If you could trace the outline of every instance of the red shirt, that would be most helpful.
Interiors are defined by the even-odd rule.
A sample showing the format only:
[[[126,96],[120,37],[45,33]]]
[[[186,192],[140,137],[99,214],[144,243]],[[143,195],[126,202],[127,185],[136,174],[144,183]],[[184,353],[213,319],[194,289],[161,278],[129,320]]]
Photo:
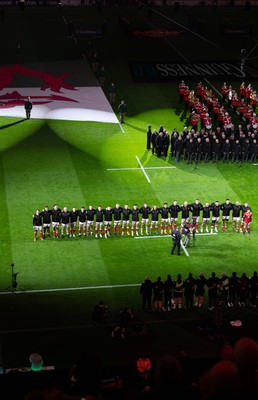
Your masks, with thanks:
[[[243,219],[244,223],[248,224],[249,223],[252,221],[252,212],[245,212],[243,216]]]
[[[257,129],[258,125],[258,120],[257,116],[253,116],[252,118],[251,116],[250,122],[251,124],[254,129]]]
[[[245,118],[249,118],[250,119],[252,115],[252,110],[251,109],[247,109],[245,113]]]
[[[189,89],[185,89],[184,92],[184,99],[185,101],[189,101],[189,95],[191,91]]]
[[[232,123],[231,117],[229,116],[224,116],[223,118],[223,122],[226,127],[231,127]]]
[[[219,113],[218,118],[221,122],[222,121],[224,120],[224,116],[225,114],[224,110],[220,110]]]
[[[205,110],[206,111],[202,111],[200,117],[203,121],[207,116],[206,113],[207,115],[207,111]]]
[[[197,125],[200,118],[199,114],[195,113],[191,114],[191,124],[192,126]]]
[[[233,97],[232,104],[234,107],[238,107],[239,103],[239,99],[237,97]]]
[[[212,123],[212,119],[210,117],[206,117],[204,120],[205,127],[208,129],[211,129]]]
[[[179,90],[180,95],[181,94],[185,94],[184,93],[186,87],[186,84],[181,82],[178,86]]]
[[[250,98],[251,93],[253,90],[253,89],[249,87],[249,88],[246,89],[246,98]]]
[[[245,113],[246,109],[246,105],[244,103],[240,102],[239,108],[239,112],[241,113]]]
[[[228,93],[228,89],[226,85],[225,87],[223,84],[222,89],[222,95],[224,95]]]
[[[240,94],[241,96],[245,96],[246,94],[246,86],[244,85],[240,85]]]

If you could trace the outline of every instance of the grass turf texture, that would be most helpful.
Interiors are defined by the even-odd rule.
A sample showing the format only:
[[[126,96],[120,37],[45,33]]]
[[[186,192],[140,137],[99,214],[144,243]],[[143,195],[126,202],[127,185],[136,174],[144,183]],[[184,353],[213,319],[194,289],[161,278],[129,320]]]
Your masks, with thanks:
[[[196,275],[203,269],[207,274],[214,270],[219,272],[225,268],[240,271],[244,269],[250,274],[256,265],[255,216],[256,210],[251,199],[255,199],[257,172],[256,166],[250,165],[200,164],[197,169],[182,162],[176,165],[173,159],[158,159],[145,150],[145,135],[132,132],[125,125],[126,133],[119,131],[117,126],[111,125],[58,122],[54,121],[42,127],[36,132],[11,148],[2,152],[2,182],[5,182],[3,202],[8,213],[5,217],[9,219],[9,232],[3,232],[6,248],[2,253],[2,262],[5,266],[6,279],[1,280],[3,289],[9,277],[9,266],[13,261],[20,272],[19,281],[22,286],[31,289],[101,285],[139,283],[148,272],[151,276],[163,275],[171,270],[172,265],[176,264],[173,270],[184,273],[186,267]],[[128,202],[131,206],[135,201],[141,206],[145,200],[151,205],[155,204],[172,203],[175,197],[181,205],[186,200],[191,203],[198,197],[202,202],[219,200],[223,201],[226,197],[243,202],[248,199],[253,206],[254,216],[252,235],[244,237],[231,231],[212,236],[197,236],[196,246],[190,250],[191,257],[172,260],[169,252],[171,243],[171,238],[135,239],[130,237],[96,240],[95,237],[59,240],[50,240],[34,243],[32,237],[31,216],[35,208],[56,203],[69,208],[100,204],[104,207],[110,204],[114,206],[117,201],[122,205]],[[149,184],[140,169],[128,171],[108,171],[115,166],[137,168],[136,154],[145,167],[176,166],[176,169],[148,170]],[[247,178],[250,184],[248,193],[245,189]],[[11,218],[12,210],[16,210],[16,218]],[[11,134],[15,136],[14,127]]]
[[[118,16],[124,13],[135,26],[148,27],[145,11],[106,9],[100,15],[93,9],[64,8],[64,17],[72,17],[75,22],[82,19],[101,22],[104,17],[107,21],[109,34],[105,40],[95,39],[94,46],[99,50],[108,74],[108,82],[115,81],[118,87],[118,101],[124,97],[129,108],[123,133],[116,124],[84,123],[65,121],[48,121],[33,120],[21,122],[11,118],[1,118],[0,142],[1,148],[0,192],[1,222],[0,242],[1,290],[8,288],[11,282],[11,262],[18,273],[18,288],[29,290],[88,287],[125,284],[139,284],[148,273],[153,280],[159,275],[164,279],[169,272],[174,279],[177,273],[182,273],[184,278],[190,270],[196,277],[202,270],[207,277],[214,269],[219,275],[222,271],[252,274],[257,266],[257,166],[232,164],[200,164],[197,169],[183,162],[176,164],[174,158],[158,159],[146,151],[146,128],[150,124],[157,129],[162,123],[170,132],[174,127],[182,128],[187,121],[183,110],[178,107],[177,83],[136,84],[132,82],[126,60],[147,60],[180,57],[171,44],[175,45],[187,58],[238,58],[240,48],[246,46],[246,38],[233,42],[223,38],[223,47],[216,48],[192,35],[179,39],[175,44],[164,39],[134,39],[126,37],[122,34],[118,24]],[[190,257],[170,256],[171,238],[140,239],[112,237],[108,240],[91,238],[81,239],[33,241],[32,216],[36,208],[58,203],[61,208],[94,204],[103,206],[138,202],[139,207],[146,200],[150,205],[170,203],[176,198],[180,204],[186,200],[191,202],[198,198],[203,202],[222,201],[229,197],[232,201],[249,202],[253,210],[252,234],[245,236],[231,232],[210,236],[197,237],[196,246],[189,249]],[[93,305],[101,298],[111,306],[113,317],[120,308],[130,304],[140,314],[139,287],[73,291],[51,294],[20,294],[2,297],[3,310],[6,316],[3,328],[10,329],[56,326],[80,325],[89,321]],[[24,58],[28,61],[40,61],[79,57],[86,47],[86,39],[79,39],[79,48],[71,41],[66,39],[66,28],[58,10],[40,9],[42,29],[38,29],[37,11],[28,8],[23,16],[12,8],[7,10],[8,25],[1,25],[1,30],[8,32],[13,49],[18,40],[11,25],[18,26],[17,32],[24,41]],[[200,8],[192,10],[205,19],[205,35],[215,42],[222,42],[217,33],[221,14],[214,14],[207,10]],[[107,171],[111,168],[138,168],[137,155],[144,167],[176,166],[176,169],[147,170],[151,183],[147,181],[141,170],[121,171]],[[186,25],[188,11],[175,13],[169,7],[164,14]],[[223,9],[223,16],[233,21],[241,19],[241,10]],[[1,43],[4,63],[15,61],[8,45]],[[171,22],[155,14],[152,24],[161,27],[171,26]],[[248,13],[248,21],[252,21],[257,13]],[[48,32],[43,35],[42,30],[47,22]],[[21,317],[25,308],[28,318]],[[231,82],[233,86],[238,86],[240,82]],[[213,84],[219,89],[221,82]],[[30,343],[23,350],[30,350]],[[4,343],[9,344],[5,336]]]

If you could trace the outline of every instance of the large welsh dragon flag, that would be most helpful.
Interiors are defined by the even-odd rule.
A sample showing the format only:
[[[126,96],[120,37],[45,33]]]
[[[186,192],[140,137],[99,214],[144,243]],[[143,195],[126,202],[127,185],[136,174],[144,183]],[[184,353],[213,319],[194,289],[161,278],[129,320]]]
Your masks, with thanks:
[[[32,118],[65,120],[84,121],[92,121],[113,123],[117,123],[118,121],[102,89],[99,85],[87,62],[78,60],[72,61],[42,63],[38,64],[17,64],[4,67],[0,67],[0,116],[8,116],[21,118],[25,117],[24,103],[29,95],[33,104]]]

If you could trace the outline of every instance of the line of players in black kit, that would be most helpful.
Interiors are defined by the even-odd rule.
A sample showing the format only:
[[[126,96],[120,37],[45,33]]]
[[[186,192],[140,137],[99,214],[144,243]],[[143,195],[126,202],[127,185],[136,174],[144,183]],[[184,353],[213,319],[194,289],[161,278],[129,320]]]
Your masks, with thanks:
[[[41,212],[38,208],[33,216],[34,241],[36,241],[38,234],[41,240],[51,236],[58,239],[60,232],[62,238],[66,237],[87,236],[103,237],[108,238],[111,233],[111,227],[113,227],[113,235],[119,235],[137,236],[145,234],[147,235],[158,234],[164,235],[171,234],[177,227],[179,218],[182,227],[187,223],[192,225],[197,234],[200,225],[200,232],[218,232],[219,221],[221,217],[221,231],[227,231],[230,218],[232,214],[232,230],[237,232],[250,233],[250,226],[252,219],[252,214],[251,209],[248,203],[241,204],[238,200],[234,204],[228,199],[223,203],[216,201],[211,204],[207,202],[203,204],[197,199],[192,203],[184,202],[182,206],[179,206],[176,199],[170,206],[165,202],[161,208],[155,205],[151,208],[146,201],[140,209],[135,203],[131,209],[127,203],[123,208],[118,203],[114,207],[108,206],[105,208],[99,205],[96,209],[91,204],[88,208],[82,207],[78,210],[74,207],[70,212],[66,206],[61,210],[56,204],[51,210],[47,205]]]

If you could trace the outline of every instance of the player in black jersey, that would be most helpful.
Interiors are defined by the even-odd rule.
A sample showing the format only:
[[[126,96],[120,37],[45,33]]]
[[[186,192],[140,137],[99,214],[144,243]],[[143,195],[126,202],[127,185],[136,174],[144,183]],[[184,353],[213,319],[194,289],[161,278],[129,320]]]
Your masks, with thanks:
[[[232,230],[238,233],[239,232],[242,207],[239,201],[235,201],[237,202],[234,204],[232,204]]]
[[[136,236],[139,236],[139,215],[140,211],[136,203],[135,205],[134,203],[133,208],[131,211],[132,218],[131,235],[134,236],[134,232],[135,230]]]
[[[209,203],[207,202],[205,202],[205,203],[202,210],[202,220],[201,229],[201,233],[203,233],[204,229],[205,227],[205,229],[208,234],[209,230],[209,226],[211,211],[211,207]]]
[[[122,236],[124,236],[125,230],[126,228],[126,232],[129,237],[130,235],[130,220],[131,210],[128,205],[129,204],[125,204],[124,208],[122,210]]]
[[[185,201],[182,206],[181,209],[181,226],[183,227],[186,222],[187,219],[190,218],[190,207],[188,203],[188,202]]]
[[[40,239],[43,240],[42,223],[42,216],[40,210],[37,209],[35,213],[32,218],[33,218],[33,222],[34,236],[34,241],[38,240],[37,239],[37,232],[41,233],[40,234]]]
[[[223,232],[227,231],[229,219],[230,217],[230,213],[232,209],[232,204],[230,200],[228,199],[226,199],[226,203],[225,201],[221,206],[222,214],[222,230]]]
[[[61,222],[62,220],[61,227],[61,233],[63,239],[64,237],[65,232],[68,239],[69,236],[69,232],[70,224],[69,225],[70,219],[70,212],[69,212],[67,207],[64,207],[63,211],[61,213]]]
[[[152,209],[150,211],[151,218],[150,227],[150,234],[151,236],[153,232],[153,228],[155,228],[155,232],[156,236],[159,232],[158,231],[159,225],[159,221],[160,209],[156,206],[158,205],[154,205]]]
[[[86,227],[87,213],[85,209],[85,207],[81,207],[81,208],[78,212],[78,220],[79,218],[78,227],[78,236],[81,236],[83,230],[83,234],[86,238],[86,232],[87,234]]]
[[[97,239],[99,234],[99,237],[102,237],[103,221],[104,212],[101,206],[99,205],[96,211],[95,231],[95,236]]]
[[[145,231],[147,236],[148,234],[149,216],[150,210],[151,210],[147,203],[145,202],[143,206],[143,207],[140,208],[140,212],[142,217],[141,220],[141,235],[143,235],[144,228],[145,226]]]
[[[47,237],[51,237],[50,236],[51,217],[51,211],[50,211],[48,206],[45,206],[45,207],[41,214],[42,214],[43,230],[43,238],[45,238],[47,234]]]
[[[193,218],[196,222],[196,233],[198,233],[198,228],[200,217],[201,210],[203,209],[203,205],[200,203],[199,199],[196,199],[194,203],[190,204],[190,210],[192,214],[192,220]]]
[[[70,237],[75,237],[77,226],[78,212],[75,207],[73,207],[71,212],[70,213]]]
[[[61,222],[61,209],[55,204],[52,210],[51,209],[52,221],[52,228],[55,240],[57,238],[58,238],[60,222]]]
[[[161,218],[160,231],[161,234],[167,234],[167,230],[169,225],[169,211],[168,203],[165,202],[161,208],[160,209]]]
[[[121,223],[122,216],[122,212],[123,210],[121,206],[117,203],[115,207],[112,210],[114,221],[114,235],[120,235]]]
[[[104,213],[104,237],[107,239],[108,236],[110,236],[111,224],[112,224],[113,212],[111,206],[109,206],[104,210],[103,215]]]
[[[211,233],[214,233],[214,229],[217,234],[218,230],[218,225],[221,211],[221,207],[219,203],[219,201],[215,201],[215,202],[211,204],[212,218]]]
[[[178,205],[176,200],[174,200],[173,205],[172,203],[169,207],[170,217],[170,235],[174,229],[175,231],[177,227],[177,225],[178,215],[181,210],[181,207]]]
[[[90,205],[86,212],[87,214],[87,222],[86,227],[87,225],[87,234],[93,235],[94,225],[94,217],[96,213],[96,211],[92,205]]]

